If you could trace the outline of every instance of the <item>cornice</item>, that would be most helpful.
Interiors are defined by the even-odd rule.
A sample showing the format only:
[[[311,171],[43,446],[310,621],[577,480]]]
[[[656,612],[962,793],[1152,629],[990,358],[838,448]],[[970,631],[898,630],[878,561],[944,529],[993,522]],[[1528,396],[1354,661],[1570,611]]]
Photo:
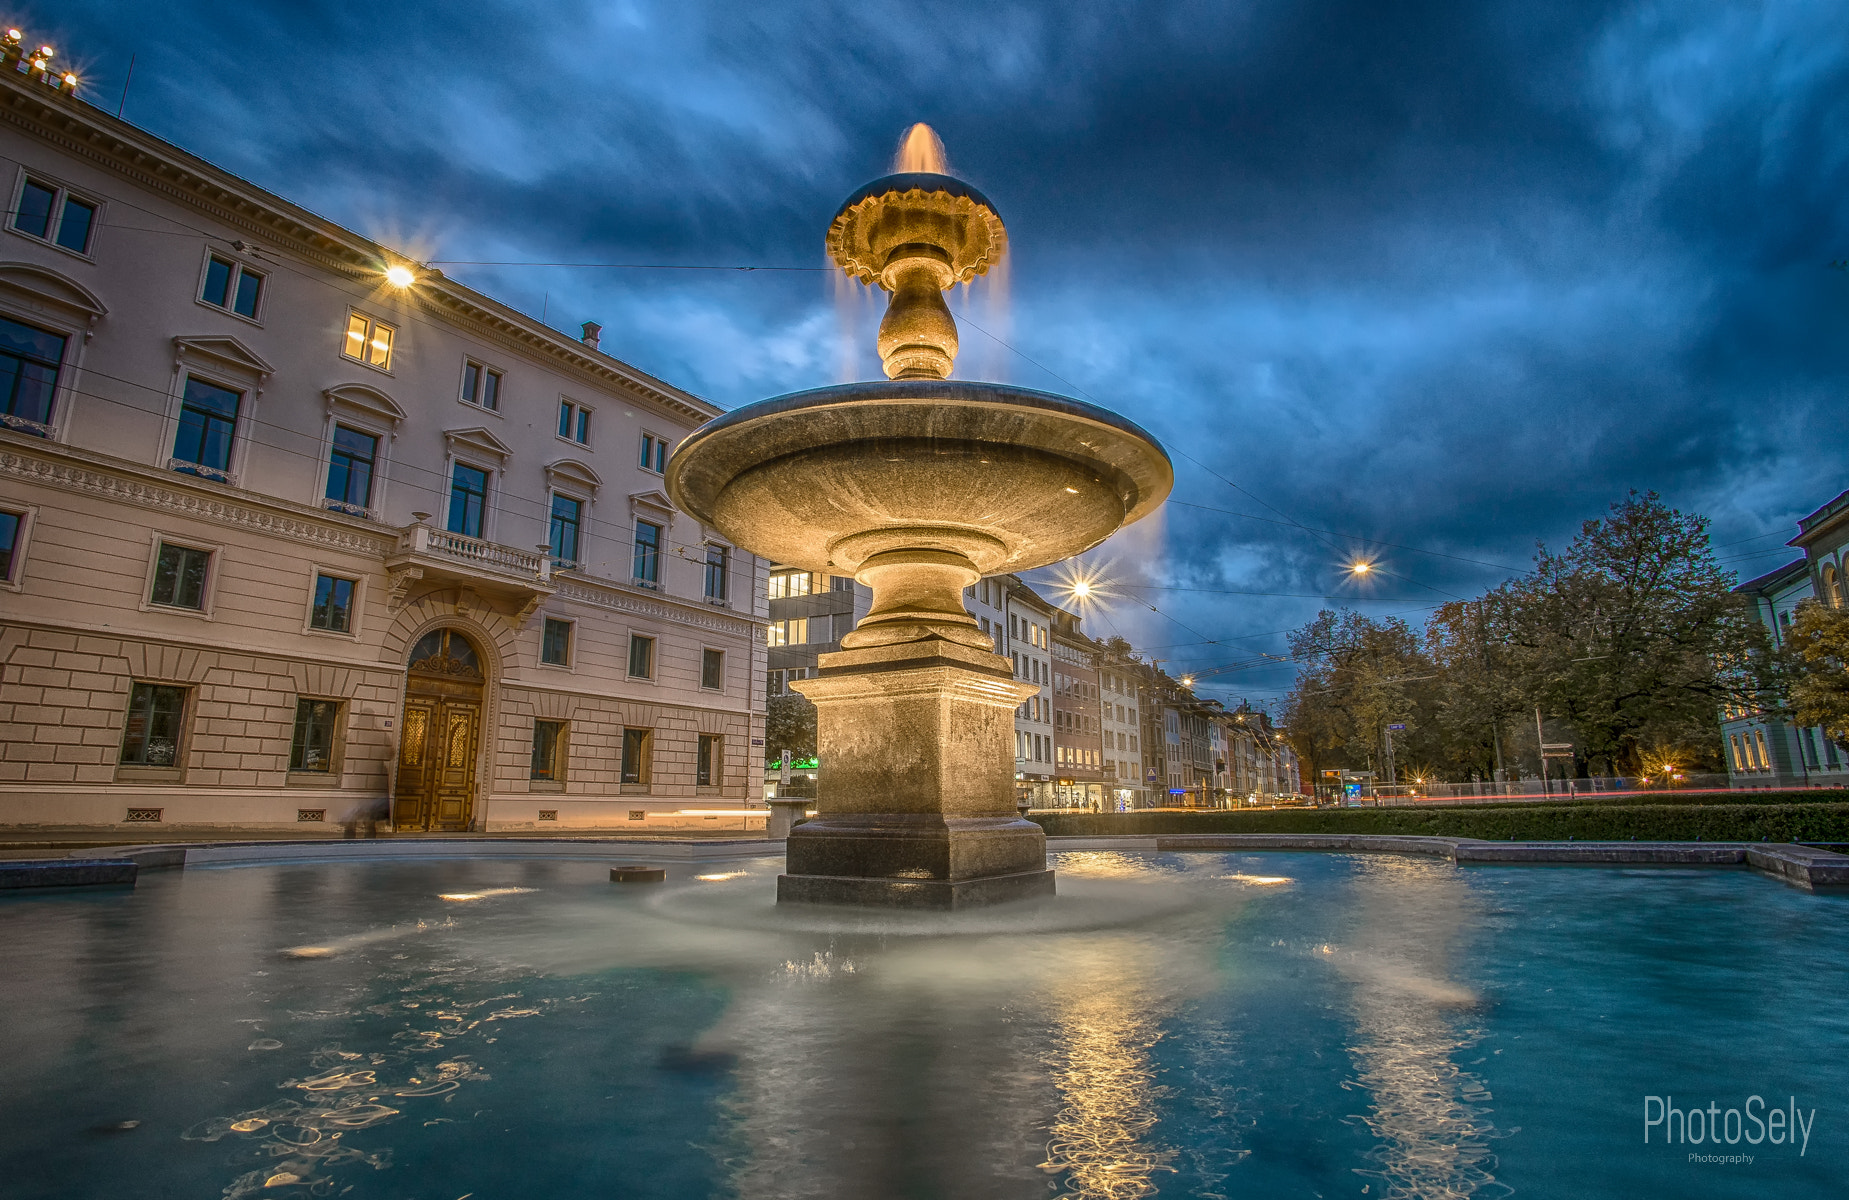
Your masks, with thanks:
[[[22,78],[0,73],[0,119],[137,184],[196,210],[218,222],[249,233],[315,266],[357,278],[403,256],[306,210],[91,105]],[[723,410],[579,342],[431,269],[422,275],[416,292],[426,309],[451,321],[493,335],[494,340],[543,356],[594,383],[632,393],[698,425],[718,416]]]
[[[766,623],[715,606],[679,601],[669,597],[647,596],[617,586],[597,584],[574,576],[554,575],[555,596],[611,610],[708,629],[734,636],[747,636],[756,642],[764,642]]]
[[[342,551],[382,556],[397,546],[397,538],[322,517],[317,511],[234,489],[189,486],[180,477],[125,462],[96,461],[104,457],[63,447],[29,448],[19,445],[24,435],[0,435],[0,476],[41,484]]]

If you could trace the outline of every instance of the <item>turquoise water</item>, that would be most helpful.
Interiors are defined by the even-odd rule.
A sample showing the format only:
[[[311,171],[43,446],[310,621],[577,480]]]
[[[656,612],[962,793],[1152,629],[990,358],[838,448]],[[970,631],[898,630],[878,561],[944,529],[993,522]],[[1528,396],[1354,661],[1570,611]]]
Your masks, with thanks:
[[[1842,951],[1849,938],[1849,898],[1807,895],[1753,874],[1732,871],[1476,868],[1394,856],[1070,853],[1059,856],[1061,898],[1043,906],[956,917],[794,913],[771,903],[780,860],[672,868],[666,886],[611,886],[605,862],[524,860],[278,865],[147,873],[133,892],[7,897],[0,906],[0,1195],[234,1197],[954,1197],[1837,1196],[1849,1174],[1849,1114],[1837,1099],[1849,1054]],[[1644,1144],[1645,1096],[1722,1113],[1755,1095],[1808,1121],[1808,1144],[1748,1144],[1734,1119],[1735,1144]]]

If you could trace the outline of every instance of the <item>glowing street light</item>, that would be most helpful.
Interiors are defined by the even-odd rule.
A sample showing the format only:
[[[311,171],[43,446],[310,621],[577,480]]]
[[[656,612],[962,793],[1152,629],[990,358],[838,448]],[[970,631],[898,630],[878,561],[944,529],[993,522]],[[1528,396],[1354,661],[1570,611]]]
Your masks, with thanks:
[[[416,280],[416,275],[410,268],[402,264],[394,264],[385,270],[385,278],[387,283],[394,287],[401,288],[409,288]]]
[[[1365,560],[1358,560],[1351,564],[1349,569],[1354,574],[1358,576],[1366,575],[1372,568],[1372,564]]]
[[[1092,593],[1092,587],[1089,581],[1081,579],[1074,582],[1071,586],[1071,593],[1076,598],[1082,600],[1090,597]]]

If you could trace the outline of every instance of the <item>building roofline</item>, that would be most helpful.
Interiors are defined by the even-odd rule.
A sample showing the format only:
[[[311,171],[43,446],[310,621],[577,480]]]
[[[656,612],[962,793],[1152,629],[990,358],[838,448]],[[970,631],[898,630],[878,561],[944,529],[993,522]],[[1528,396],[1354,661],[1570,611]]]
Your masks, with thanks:
[[[1773,588],[1798,576],[1808,574],[1809,563],[1807,558],[1798,558],[1754,579],[1741,583],[1731,590],[1736,593],[1762,595]]]
[[[245,230],[279,249],[328,270],[360,276],[379,273],[390,263],[416,261],[399,254],[106,112],[91,103],[14,73],[0,70],[0,119],[154,192],[199,211],[214,221]],[[424,270],[412,294],[426,306],[460,323],[481,327],[607,386],[615,384],[699,424],[725,412],[714,404],[649,375],[431,269]]]
[[[1839,525],[1849,518],[1849,491],[1844,491],[1806,517],[1800,518],[1798,535],[1789,541],[1787,545],[1805,548],[1821,534]]]

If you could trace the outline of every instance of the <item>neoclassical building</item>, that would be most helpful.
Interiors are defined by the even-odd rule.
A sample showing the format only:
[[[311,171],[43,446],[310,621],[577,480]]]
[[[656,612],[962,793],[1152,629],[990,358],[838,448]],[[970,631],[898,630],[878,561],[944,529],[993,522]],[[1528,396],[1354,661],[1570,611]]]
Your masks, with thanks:
[[[595,323],[573,338],[262,190],[36,79],[0,69],[0,178],[12,191],[0,238],[0,826],[321,825],[387,813],[399,830],[745,827],[758,796],[765,683],[765,566],[670,505],[661,472],[676,443],[719,410],[602,352]]]

